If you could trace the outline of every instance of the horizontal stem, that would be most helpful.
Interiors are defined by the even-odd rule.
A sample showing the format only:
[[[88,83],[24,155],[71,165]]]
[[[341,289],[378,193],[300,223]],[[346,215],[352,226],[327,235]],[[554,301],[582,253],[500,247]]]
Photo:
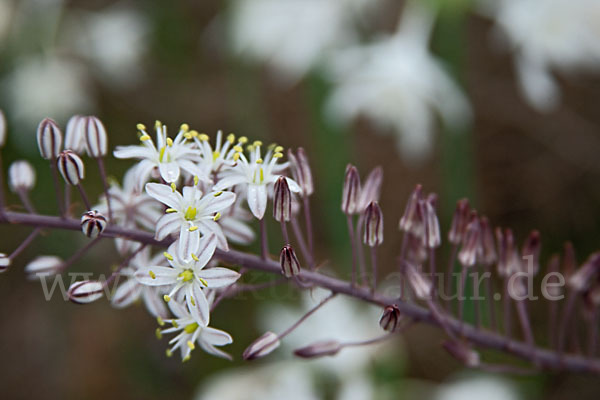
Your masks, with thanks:
[[[356,287],[349,282],[316,272],[303,269],[298,276],[304,281],[331,291],[353,297],[383,307],[395,303],[402,314],[414,320],[438,326],[439,323],[429,310],[421,306],[385,296],[379,293],[372,293],[369,288]],[[456,334],[460,334],[466,339],[476,345],[509,353],[517,357],[527,360],[532,361],[531,346],[526,343],[508,338],[493,332],[478,329],[469,324],[464,324],[461,330],[461,323],[456,319],[448,316],[444,319],[448,329],[452,330]],[[583,372],[600,374],[600,359],[588,359],[580,355],[563,354],[546,349],[536,349],[535,360],[540,367],[557,370],[569,370],[575,372]],[[73,230],[80,230],[80,221],[75,219],[14,212],[7,212],[0,216],[0,223],[19,225],[27,225],[42,228],[49,228]],[[217,249],[215,255],[222,262],[241,266],[245,268],[273,273],[279,275],[281,272],[279,263],[272,260],[264,260],[259,256],[249,254],[234,250],[224,251]],[[118,237],[156,246],[166,247],[172,242],[168,240],[157,241],[151,233],[109,225],[100,237]]]

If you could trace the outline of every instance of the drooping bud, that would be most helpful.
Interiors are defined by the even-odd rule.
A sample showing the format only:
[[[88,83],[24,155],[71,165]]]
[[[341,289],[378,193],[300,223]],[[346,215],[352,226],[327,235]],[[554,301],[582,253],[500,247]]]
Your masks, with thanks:
[[[420,237],[423,230],[423,221],[422,216],[419,211],[419,201],[422,197],[422,185],[417,185],[410,197],[406,206],[404,213],[399,222],[399,230],[406,232],[411,232],[415,235]]]
[[[85,304],[93,302],[101,298],[103,295],[104,288],[102,283],[98,281],[85,280],[85,281],[76,282],[70,286],[67,293],[70,301],[80,304]]]
[[[314,187],[312,175],[309,163],[304,150],[302,147],[297,149],[297,157],[289,148],[288,155],[291,165],[291,169],[294,179],[299,185],[301,187],[303,196],[308,196],[312,195],[314,191]]]
[[[293,249],[290,245],[286,244],[282,249],[280,255],[280,263],[282,270],[283,275],[289,278],[298,275],[300,272],[301,267],[296,255]]]
[[[343,347],[340,343],[334,340],[327,340],[323,341],[319,341],[307,346],[294,350],[294,354],[299,357],[304,358],[314,358],[326,356],[332,356],[337,354]]]
[[[22,191],[29,191],[34,187],[36,179],[35,171],[29,162],[24,160],[19,160],[11,164],[8,170],[8,183],[11,190],[16,193]]]
[[[417,298],[422,299],[426,299],[430,297],[432,290],[432,283],[425,277],[412,265],[407,263],[404,269],[406,277]]]
[[[50,276],[57,274],[60,270],[63,264],[63,260],[58,257],[54,256],[38,256],[27,265],[24,270],[29,280],[33,280],[38,279],[41,277]]]
[[[83,123],[84,117],[80,115],[73,115],[67,123],[65,131],[65,141],[64,145],[65,149],[71,150],[78,154],[82,154],[85,149],[85,141],[83,133]]]
[[[548,277],[546,281],[546,289],[549,295],[553,298],[558,298],[563,295],[563,285],[560,285],[560,278],[555,274],[559,272],[560,263],[560,259],[559,255],[555,254],[550,259],[548,263],[547,269]]]
[[[91,157],[96,158],[104,157],[107,153],[107,136],[105,128],[102,122],[96,116],[88,116],[83,119],[82,124],[82,129],[85,141],[86,149],[87,154]]]
[[[4,272],[7,270],[11,263],[11,259],[4,253],[0,253],[0,273]]]
[[[451,355],[466,366],[472,368],[478,367],[480,364],[480,357],[478,353],[465,343],[454,340],[446,340],[442,345],[445,350]]]
[[[64,150],[59,154],[57,162],[58,168],[61,174],[67,183],[74,186],[78,184],[84,177],[85,170],[83,162],[79,156],[74,152],[70,150]]]
[[[466,267],[473,267],[482,253],[482,245],[480,224],[476,212],[472,211],[470,220],[465,233],[462,247],[458,255],[458,258],[461,264]]]
[[[428,248],[438,248],[441,244],[441,237],[439,223],[435,208],[435,201],[437,200],[437,196],[429,196],[427,200],[421,201],[422,205],[422,212],[424,216],[425,226],[425,242]]]
[[[516,247],[514,243],[514,236],[512,230],[506,228],[503,234],[502,229],[498,228],[496,230],[496,235],[498,246],[498,261],[497,268],[498,274],[502,277],[507,278],[520,271],[522,271],[521,266],[521,261]]]
[[[272,332],[267,332],[258,338],[244,350],[243,355],[244,360],[248,360],[248,361],[264,357],[279,347],[280,343],[278,335]]]
[[[457,206],[454,213],[450,229],[448,234],[448,238],[449,242],[456,245],[460,244],[463,239],[469,220],[470,208],[468,199],[462,199],[457,202]]]
[[[91,238],[95,238],[102,233],[106,226],[107,222],[106,218],[96,210],[88,211],[83,214],[80,223],[82,231],[85,235]]]
[[[365,180],[360,193],[358,202],[359,204],[359,212],[363,212],[370,203],[375,201],[379,201],[381,188],[383,177],[383,171],[382,167],[378,166],[371,171]]]
[[[379,324],[382,329],[389,332],[393,332],[396,330],[401,319],[400,311],[396,305],[389,305],[385,307],[382,317],[380,319]]]
[[[274,185],[274,198],[273,215],[275,219],[280,222],[286,221],[290,220],[292,204],[291,193],[286,177],[280,176],[277,180]]]
[[[539,263],[539,259],[541,247],[540,233],[534,229],[530,234],[523,245],[521,255],[526,268],[526,272],[536,275],[538,272],[540,267]]]
[[[493,231],[487,217],[484,216],[480,218],[480,223],[482,243],[482,263],[488,266],[493,264],[496,262],[497,258],[496,248]]]
[[[358,197],[360,193],[360,180],[358,172],[356,168],[349,163],[346,168],[341,208],[346,215],[351,215],[364,210],[358,210]]]
[[[45,159],[54,159],[58,157],[62,146],[62,134],[56,122],[50,118],[46,118],[38,124],[37,135],[37,141],[41,156]]]
[[[376,201],[369,203],[365,211],[365,220],[363,240],[364,243],[371,247],[380,246],[383,242],[384,224],[383,215],[380,207]]]
[[[591,254],[583,265],[571,275],[567,282],[569,288],[578,292],[584,292],[590,287],[594,279],[600,272],[600,251],[595,253]]]
[[[0,147],[1,149],[4,145],[6,141],[7,134],[6,119],[4,114],[2,110],[0,110]]]

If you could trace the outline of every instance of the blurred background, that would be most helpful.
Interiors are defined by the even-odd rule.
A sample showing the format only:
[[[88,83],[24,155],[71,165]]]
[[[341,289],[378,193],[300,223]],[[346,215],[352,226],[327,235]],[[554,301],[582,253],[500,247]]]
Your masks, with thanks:
[[[350,161],[365,175],[378,164],[385,170],[381,204],[386,219],[385,242],[379,254],[382,274],[392,272],[400,238],[396,228],[407,198],[417,182],[440,196],[439,213],[445,233],[457,200],[465,197],[496,226],[512,226],[520,243],[533,227],[542,231],[542,264],[571,239],[580,262],[598,248],[600,176],[600,3],[596,0],[322,0],[136,1],[0,0],[0,107],[6,114],[9,137],[2,154],[4,171],[13,160],[25,158],[34,163],[39,181],[31,197],[40,213],[56,213],[48,163],[40,158],[35,141],[35,127],[44,116],[54,118],[63,128],[72,114],[96,114],[108,129],[110,146],[136,143],[135,123],[160,120],[175,130],[182,122],[210,135],[220,129],[288,147],[304,146],[310,158],[317,188],[313,201],[319,258],[343,268],[339,273],[348,276],[350,256],[345,220],[339,209],[344,168]],[[79,307],[56,297],[46,303],[39,282],[26,282],[21,266],[38,254],[56,254],[65,258],[87,242],[81,234],[58,232],[36,241],[0,279],[0,388],[3,398],[191,398],[206,399],[227,398],[360,399],[430,398],[437,399],[596,399],[600,384],[597,378],[567,374],[541,374],[529,377],[491,376],[465,370],[441,349],[441,331],[417,325],[384,347],[347,351],[345,360],[310,363],[292,358],[291,349],[314,339],[335,337],[337,331],[359,340],[377,335],[380,311],[339,299],[318,318],[270,358],[250,364],[240,361],[242,349],[266,330],[276,331],[306,306],[306,297],[286,286],[225,301],[213,315],[214,325],[232,333],[234,363],[196,353],[188,364],[164,356],[165,344],[154,339],[155,321],[140,306],[116,311],[105,301]],[[118,262],[112,242],[95,247],[73,270],[106,273]],[[10,253],[30,231],[1,225],[2,252]],[[102,189],[96,166],[88,162],[85,183],[89,194],[96,199]],[[546,305],[536,304],[531,315],[539,338],[548,330]],[[110,159],[107,163],[109,174],[120,179],[130,162]],[[484,357],[500,362],[509,360],[505,355],[484,352]]]

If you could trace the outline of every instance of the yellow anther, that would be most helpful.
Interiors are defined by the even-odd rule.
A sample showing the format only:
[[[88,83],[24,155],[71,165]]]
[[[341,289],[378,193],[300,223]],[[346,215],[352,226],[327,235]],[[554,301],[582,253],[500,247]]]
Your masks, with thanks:
[[[168,208],[164,211],[167,213],[173,213],[177,212],[177,210],[173,208]]]
[[[198,230],[198,226],[192,226],[189,228],[189,232],[193,232],[197,230]]]
[[[202,284],[206,287],[208,287],[208,283],[205,279],[198,277],[198,278]]]
[[[187,346],[192,350],[196,349],[195,348],[195,347],[194,343],[190,340],[187,341]]]
[[[188,355],[182,359],[182,363],[189,361],[191,357],[189,356],[191,355]]]
[[[166,356],[170,358],[170,356],[171,358],[173,354],[171,350],[169,349],[168,348],[165,352]]]
[[[190,297],[190,299],[192,306],[196,306],[196,303],[194,297]]]
[[[155,334],[157,339],[162,339],[162,333],[160,329],[161,328],[156,328]]]
[[[273,158],[281,158],[283,157],[283,153],[279,152],[277,152],[273,154]]]
[[[145,134],[140,137],[140,141],[146,141],[151,139],[151,137],[149,135]]]
[[[193,136],[190,132],[185,132],[184,135],[183,135],[185,139],[190,140],[194,137]]]
[[[217,160],[219,158],[220,154],[220,152],[218,151],[214,151],[213,154],[213,161]]]
[[[190,334],[194,333],[199,326],[198,323],[194,323],[196,322],[189,324],[184,327],[184,331],[189,334]]]
[[[170,185],[173,193],[174,192],[175,192],[177,188],[175,183],[173,181]]]
[[[267,148],[268,150],[272,150],[276,148],[277,146],[277,144],[275,143],[271,143]]]
[[[247,152],[251,152],[253,151],[255,147],[252,145],[248,145],[246,148]]]
[[[160,150],[159,155],[159,162],[162,162],[163,160],[164,155],[166,150],[166,147],[162,147]]]
[[[192,253],[191,256],[194,261],[199,261],[199,259],[196,255]]]
[[[164,257],[168,259],[169,261],[173,261],[173,259],[174,259],[172,255],[167,252],[163,252]]]
[[[194,274],[192,270],[188,269],[178,274],[180,275],[178,276],[182,278],[184,282],[188,282],[192,280],[194,276]]]
[[[169,145],[169,147],[173,145],[173,140],[170,138],[166,138],[166,143],[168,147]]]
[[[199,181],[199,177],[198,176],[194,176],[194,186],[198,185]]]
[[[152,279],[156,279],[156,275],[153,271],[149,271],[149,275]]]
[[[161,121],[157,120],[155,122],[155,128],[157,129],[162,127],[162,125]]]
[[[157,318],[157,322],[159,325],[160,326],[164,326],[165,324],[164,320],[159,316]]]
[[[164,301],[167,302],[171,301],[171,300],[170,296],[165,294],[163,297]]]
[[[242,136],[238,138],[238,143],[242,144],[242,145],[248,142],[248,138],[244,136]]]
[[[236,152],[235,154],[234,152],[233,159],[234,161],[238,161],[240,157],[240,152]]]
[[[223,191],[219,191],[215,193],[214,194],[213,196],[215,197],[218,197],[222,195],[223,193]]]
[[[197,208],[189,206],[186,211],[184,215],[184,218],[189,221],[193,221],[196,218],[197,214]]]
[[[178,328],[179,326],[176,320],[172,320],[171,323],[173,326],[173,327]]]
[[[180,127],[180,130],[184,132],[188,132],[189,130],[189,125],[187,123],[183,123]]]
[[[243,152],[243,148],[241,146],[237,145],[233,146],[233,149],[237,152]]]
[[[199,133],[195,130],[191,130],[189,133],[194,137],[198,137],[199,135]]]
[[[144,124],[140,123],[139,122],[136,126],[137,130],[143,131],[147,129],[146,128]]]
[[[209,140],[209,136],[208,135],[204,133],[200,133],[198,136],[198,139],[202,141],[207,141]]]
[[[218,212],[214,215],[213,219],[214,221],[218,221],[221,217],[221,213],[219,212]]]
[[[258,158],[256,161],[257,164],[263,164],[263,160],[262,158]]]
[[[253,146],[261,146],[263,145],[262,141],[258,140],[256,140],[253,142]]]
[[[277,146],[274,148],[274,152],[277,153],[279,153],[283,151],[285,149],[281,146]]]
[[[227,137],[227,141],[231,144],[233,144],[235,141],[235,135],[232,133],[230,133]]]

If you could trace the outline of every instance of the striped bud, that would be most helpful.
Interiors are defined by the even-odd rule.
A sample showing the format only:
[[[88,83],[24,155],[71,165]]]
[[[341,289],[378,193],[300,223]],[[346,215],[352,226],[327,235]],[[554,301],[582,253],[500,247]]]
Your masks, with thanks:
[[[422,201],[422,214],[424,215],[425,229],[425,244],[430,248],[438,248],[441,244],[441,237],[439,223],[435,208],[435,204],[438,196],[432,195],[428,196],[428,199]]]
[[[384,330],[390,332],[394,332],[397,328],[400,321],[401,317],[400,311],[396,305],[390,305],[385,307],[383,314],[379,322],[380,327]]]
[[[280,176],[277,180],[274,185],[274,200],[273,215],[275,219],[280,222],[288,221],[290,220],[292,204],[291,194],[288,183],[286,177]]]
[[[432,285],[430,281],[426,278],[411,264],[407,264],[405,270],[406,277],[417,298],[422,299],[426,299],[430,297],[432,290]]]
[[[314,358],[326,356],[332,356],[337,354],[343,347],[340,343],[334,340],[326,340],[322,341],[319,341],[312,344],[295,350],[294,353],[297,356],[303,358]]]
[[[364,243],[371,247],[380,246],[383,242],[383,215],[380,207],[376,201],[372,201],[366,208],[365,213],[365,222],[363,238]]]
[[[458,258],[461,264],[466,267],[473,267],[482,253],[482,249],[481,230],[478,217],[474,210],[471,214],[470,221],[465,232],[462,248],[458,254]]]
[[[482,264],[489,266],[495,263],[497,259],[496,246],[493,231],[489,222],[488,218],[484,216],[480,218],[480,222],[482,245]]]
[[[422,216],[419,212],[419,207],[418,205],[419,201],[422,197],[422,185],[417,185],[410,197],[405,208],[404,213],[399,222],[399,230],[406,232],[410,232],[420,237],[422,233]]]
[[[98,281],[91,281],[87,280],[74,283],[69,288],[67,293],[70,301],[80,304],[85,304],[93,302],[99,299],[103,296],[103,292],[104,288],[102,283]]]
[[[480,364],[480,357],[478,353],[472,349],[465,343],[454,340],[446,340],[442,345],[445,350],[451,355],[459,361],[468,367],[473,368],[477,368]]]
[[[523,245],[521,254],[523,261],[524,265],[528,270],[524,272],[535,274],[533,275],[537,274],[540,268],[539,259],[541,248],[541,242],[540,235],[539,231],[534,230],[530,234]]]
[[[293,249],[290,245],[285,245],[282,249],[280,255],[280,263],[282,270],[283,275],[288,278],[295,276],[299,274],[301,269],[300,264]]]
[[[343,212],[347,215],[352,215],[359,211],[358,208],[358,197],[360,193],[360,180],[358,172],[356,168],[349,163],[346,168],[345,178],[343,188],[343,192],[341,208]]]
[[[38,124],[37,135],[37,141],[41,156],[45,159],[54,159],[58,157],[62,146],[62,134],[56,122],[50,118],[46,118]]]
[[[569,287],[570,288],[578,292],[583,292],[588,290],[600,272],[600,252],[597,252],[590,255],[584,264],[571,275],[567,282]]]
[[[0,273],[1,273],[7,270],[11,263],[11,259],[4,253],[0,253]]]
[[[463,199],[458,201],[453,217],[448,235],[448,239],[450,243],[456,245],[460,244],[463,239],[469,220],[470,208],[469,203],[467,199]]]
[[[6,119],[4,114],[2,110],[0,110],[0,148],[3,147],[6,141],[7,134]]]
[[[79,156],[74,152],[70,150],[64,150],[59,154],[57,162],[58,168],[65,181],[69,184],[74,186],[79,184],[80,180],[84,179],[84,173],[85,171],[83,162]]]
[[[80,223],[82,231],[85,235],[91,238],[95,238],[102,233],[106,226],[107,222],[106,218],[96,210],[85,212],[82,217]]]
[[[107,136],[105,128],[102,122],[96,116],[89,116],[83,118],[82,125],[82,129],[85,141],[87,154],[94,158],[99,158],[105,156],[107,153]]]
[[[22,191],[29,191],[34,187],[36,179],[35,171],[29,162],[22,159],[11,164],[8,170],[8,183],[11,190],[16,193]]]
[[[65,149],[71,150],[78,154],[82,154],[85,149],[85,141],[83,133],[83,125],[84,117],[80,115],[73,115],[67,123],[65,131],[65,140],[64,145]]]
[[[363,212],[370,203],[375,201],[379,201],[381,188],[383,177],[383,171],[382,167],[375,167],[369,174],[365,180],[360,193],[358,202],[359,204],[359,211]]]
[[[288,153],[288,158],[291,164],[291,169],[294,179],[299,185],[301,187],[303,196],[310,196],[314,191],[314,187],[312,175],[309,163],[303,148],[297,148],[297,157],[289,148]]]
[[[261,336],[257,339],[244,350],[243,355],[244,360],[248,360],[248,361],[260,358],[266,356],[279,347],[280,343],[278,335],[272,332],[267,332]]]
[[[32,280],[47,276],[51,276],[59,273],[61,268],[63,264],[63,260],[58,257],[54,256],[39,256],[26,265],[24,270],[26,274],[28,279]]]

